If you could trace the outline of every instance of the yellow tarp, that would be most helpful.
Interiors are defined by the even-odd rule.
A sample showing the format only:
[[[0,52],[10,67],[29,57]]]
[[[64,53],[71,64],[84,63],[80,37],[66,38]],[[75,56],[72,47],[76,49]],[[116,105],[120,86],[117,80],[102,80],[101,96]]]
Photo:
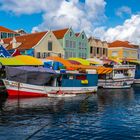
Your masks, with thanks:
[[[90,62],[87,60],[80,58],[70,58],[67,60],[73,60],[78,62],[82,64],[83,65],[90,65]]]
[[[30,66],[28,65],[34,66],[43,65],[43,62],[38,59],[31,56],[24,55],[20,55],[18,56],[7,58],[0,58],[0,62],[2,65],[9,66],[27,66],[25,65]]]
[[[93,58],[87,58],[89,59],[85,59],[87,60],[91,63],[90,64],[100,65],[103,64],[103,61],[99,60],[101,59]]]
[[[137,63],[135,64],[140,64],[140,61],[138,60],[127,60],[128,62]]]
[[[17,55],[19,56],[15,56],[14,58],[21,61],[27,65],[31,65],[34,66],[39,65],[43,65],[43,62],[40,60],[34,57],[26,55]]]
[[[111,60],[117,63],[121,64],[122,60],[117,58],[110,57],[109,60]]]
[[[112,68],[106,68],[102,66],[97,66],[83,65],[78,65],[72,64],[68,61],[64,59],[59,57],[51,56],[52,57],[47,57],[47,59],[59,62],[63,64],[66,68],[66,69],[70,70],[74,70],[87,69],[93,69],[97,70],[98,75],[99,74],[103,74],[110,73],[112,72]]]
[[[62,58],[55,56],[49,56],[51,57],[47,57],[46,59],[51,60],[62,63],[64,66],[70,66],[72,64],[70,62]]]
[[[17,58],[0,58],[0,62],[2,65],[9,66],[14,66],[25,65],[25,63],[21,61],[16,59]]]

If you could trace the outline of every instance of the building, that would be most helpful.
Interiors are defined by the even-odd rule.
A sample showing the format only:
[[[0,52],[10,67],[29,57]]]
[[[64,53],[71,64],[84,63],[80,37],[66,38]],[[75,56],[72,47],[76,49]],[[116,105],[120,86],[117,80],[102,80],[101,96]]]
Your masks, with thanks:
[[[19,29],[14,31],[21,35],[24,35],[28,33],[26,31],[22,29]]]
[[[90,58],[95,58],[93,57],[100,58],[107,58],[108,56],[108,43],[106,41],[102,41],[98,39],[96,39],[92,37],[91,36],[88,40],[88,41],[90,48]]]
[[[65,59],[72,57],[88,58],[89,56],[89,51],[88,40],[85,33],[84,32],[84,31],[80,33],[73,33],[75,32],[71,29],[73,28],[67,28],[65,29],[57,30],[53,31],[54,34],[59,41],[62,46],[64,50],[64,58],[67,58]]]
[[[11,51],[17,49],[19,50],[21,54],[25,54],[35,56],[37,58],[46,58],[48,56],[58,56],[63,57],[64,55],[64,51],[59,42],[55,36],[52,31],[47,31],[45,32],[41,32],[29,34],[24,35],[16,37],[4,39],[1,40],[1,44],[3,44],[3,45],[7,50]]]
[[[140,45],[138,45],[139,49],[138,47],[138,60],[140,60]]]
[[[140,48],[136,45],[134,45],[130,43],[127,41],[122,41],[116,40],[118,41],[115,41],[109,44],[108,54],[109,58],[115,57],[113,58],[128,59],[137,60],[138,58],[138,48]]]
[[[13,37],[17,36],[21,35],[16,32],[2,26],[0,26],[0,39]]]

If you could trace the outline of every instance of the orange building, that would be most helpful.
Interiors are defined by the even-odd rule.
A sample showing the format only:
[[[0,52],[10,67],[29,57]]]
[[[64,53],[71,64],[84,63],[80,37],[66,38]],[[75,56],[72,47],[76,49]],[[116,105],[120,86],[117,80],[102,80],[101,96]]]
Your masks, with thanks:
[[[138,58],[138,48],[140,48],[136,45],[134,45],[127,41],[122,41],[116,40],[118,41],[115,41],[109,44],[108,53],[108,57],[111,58],[127,59],[132,59],[137,60]]]

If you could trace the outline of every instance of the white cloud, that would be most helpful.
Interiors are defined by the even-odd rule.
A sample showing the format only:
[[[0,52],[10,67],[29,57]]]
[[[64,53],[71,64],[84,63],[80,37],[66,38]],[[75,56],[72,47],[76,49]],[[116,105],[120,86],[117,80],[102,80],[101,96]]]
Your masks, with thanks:
[[[116,15],[122,18],[125,14],[130,15],[132,14],[132,11],[130,7],[126,6],[121,6],[123,7],[118,8],[116,12]]]
[[[38,13],[40,12],[42,14],[43,22],[32,29],[35,30],[43,30],[61,28],[67,27],[71,27],[72,26],[74,30],[78,31],[83,30],[85,30],[87,34],[91,34],[94,28],[101,22],[98,21],[104,20],[106,17],[104,13],[106,3],[105,0],[85,0],[84,4],[79,2],[79,0],[68,0],[70,1],[62,0],[52,0],[26,0],[22,1],[14,0],[1,0],[0,2],[0,6],[1,10],[5,10],[14,13],[15,15],[28,14]]]
[[[114,41],[115,40],[127,40],[131,42],[136,44],[140,44],[140,14],[136,14],[138,15],[132,15],[131,18],[124,21],[123,25],[119,25],[113,28],[106,29],[102,27],[99,28],[95,30],[97,35],[99,32],[103,34],[100,34],[100,36],[102,40],[106,40],[110,42]]]

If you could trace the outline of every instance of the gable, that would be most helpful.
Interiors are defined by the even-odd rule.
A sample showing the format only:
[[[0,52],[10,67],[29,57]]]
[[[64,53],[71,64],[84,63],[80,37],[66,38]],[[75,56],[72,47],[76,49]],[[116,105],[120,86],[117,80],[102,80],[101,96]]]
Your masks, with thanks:
[[[30,49],[36,45],[43,37],[47,32],[48,31],[44,32],[41,32],[29,34],[24,35],[16,37],[15,38],[17,44],[19,44],[19,46],[17,47],[19,50],[23,50]],[[8,39],[3,39],[4,43],[9,44],[6,48],[8,50],[9,50],[13,49],[12,42],[13,38],[6,38]]]

